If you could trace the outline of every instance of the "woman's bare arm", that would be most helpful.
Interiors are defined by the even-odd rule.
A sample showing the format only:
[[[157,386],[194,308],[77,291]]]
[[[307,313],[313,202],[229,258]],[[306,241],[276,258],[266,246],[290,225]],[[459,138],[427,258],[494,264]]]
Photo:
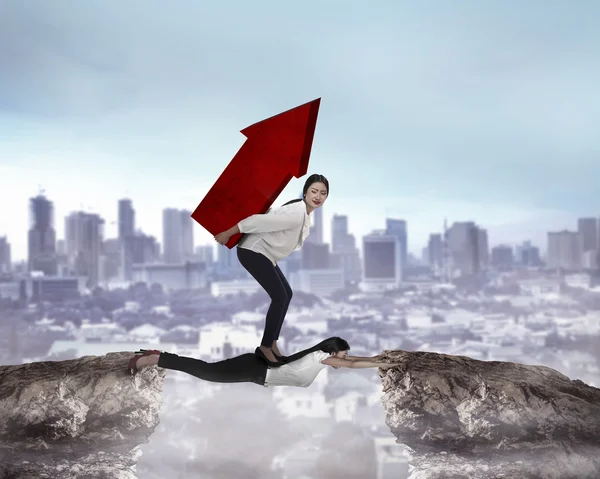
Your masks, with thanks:
[[[353,356],[346,356],[345,359],[347,359],[351,361],[363,360],[370,361],[377,361],[381,359],[383,357],[380,355],[376,355],[371,357]]]
[[[401,365],[398,363],[389,363],[381,362],[370,360],[351,360],[333,357],[330,357],[325,359],[320,363],[335,367],[358,369],[367,368],[387,368],[399,366]]]

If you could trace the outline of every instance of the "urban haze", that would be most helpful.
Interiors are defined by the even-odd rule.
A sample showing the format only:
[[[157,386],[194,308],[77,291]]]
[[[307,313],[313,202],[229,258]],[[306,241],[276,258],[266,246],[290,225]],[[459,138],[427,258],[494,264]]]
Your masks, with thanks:
[[[235,251],[219,245],[189,216],[244,141],[239,129],[317,97],[322,98],[309,172],[325,174],[331,183],[330,199],[314,213],[308,243],[279,264],[295,292],[282,331],[282,351],[290,354],[334,335],[347,339],[354,355],[375,355],[384,350],[429,351],[487,360],[546,366],[600,388],[600,210],[595,199],[600,175],[599,86],[600,7],[595,2],[441,2],[382,2],[376,7],[351,7],[345,2],[305,2],[294,7],[258,2],[204,6],[185,0],[170,8],[159,2],[55,2],[52,6],[8,1],[0,5],[0,364],[7,365],[105,355],[109,352],[157,349],[213,361],[253,351],[260,342],[269,298],[238,263]],[[136,467],[139,478],[408,479],[409,462],[386,424],[377,370],[327,370],[308,388],[260,388],[253,384],[213,384],[176,371],[167,372],[160,422]],[[299,196],[304,178],[293,179],[273,206]]]

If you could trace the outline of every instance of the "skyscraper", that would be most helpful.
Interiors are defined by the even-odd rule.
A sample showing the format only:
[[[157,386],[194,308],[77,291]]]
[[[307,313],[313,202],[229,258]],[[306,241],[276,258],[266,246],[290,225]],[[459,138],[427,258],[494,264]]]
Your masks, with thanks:
[[[531,267],[536,267],[542,265],[539,249],[531,244],[531,241],[525,241],[521,245],[516,246],[516,259],[518,263],[522,266]]]
[[[306,243],[302,249],[302,269],[308,270],[321,269],[328,269],[330,266],[330,260],[329,245],[324,243],[320,244],[316,243]]]
[[[363,280],[366,285],[377,287],[396,287],[400,285],[402,281],[401,245],[396,236],[387,234],[383,231],[377,231],[363,237],[363,257],[364,261],[363,272]]]
[[[131,264],[142,264],[156,262],[159,258],[159,251],[157,242],[155,237],[144,234],[140,232],[133,236],[128,236],[124,239],[131,258]]]
[[[306,240],[306,242],[317,244],[323,244],[323,205],[321,207],[314,210],[311,214],[311,224],[310,233]]]
[[[189,260],[195,254],[194,247],[194,239],[193,224],[193,220],[191,216],[192,212],[187,210],[181,210],[182,234],[182,251],[184,260]]]
[[[490,254],[489,249],[488,234],[486,229],[478,228],[478,249],[479,265],[481,270],[486,270],[490,262]]]
[[[41,194],[36,197],[30,199],[30,227],[28,235],[28,267],[29,271],[40,271],[49,276],[53,276],[57,274],[56,242],[56,233],[54,227],[54,211],[53,204]]]
[[[214,245],[204,245],[196,247],[195,252],[198,260],[204,263],[208,266],[212,266],[214,262]]]
[[[350,234],[348,228],[348,217],[345,215],[336,215],[332,216],[332,246],[330,258],[330,267],[335,268],[340,268],[344,271],[344,275],[347,282],[359,282],[362,276],[362,266],[359,253],[354,235]]]
[[[0,238],[0,274],[7,273],[11,271],[11,246],[8,241],[6,236]]]
[[[555,232],[548,232],[547,266],[551,268],[558,268],[568,270],[577,270],[581,268],[581,261],[582,257],[581,250],[582,245],[579,233],[566,230]]]
[[[599,225],[598,219],[590,217],[591,218],[578,218],[578,231],[580,239],[582,253],[589,251],[597,251],[599,248],[599,233],[598,229]]]
[[[400,251],[402,267],[403,272],[406,269],[408,256],[407,249],[407,221],[400,219],[391,219],[387,218],[386,221],[386,234],[394,236],[398,238],[400,245]]]
[[[433,233],[435,234],[430,234],[428,242],[427,251],[428,264],[432,271],[437,275],[441,275],[443,266],[443,241],[441,233]]]
[[[193,256],[194,252],[194,246],[193,225],[190,211],[168,208],[163,211],[163,258],[165,263],[172,264],[181,263]]]
[[[508,245],[498,245],[493,247],[491,253],[491,263],[497,270],[501,271],[505,271],[509,270],[513,267],[514,261],[514,256],[512,247]]]
[[[93,287],[97,286],[100,280],[100,256],[102,249],[104,230],[104,220],[98,215],[80,211],[71,213],[65,220],[65,239],[66,251],[71,269],[75,275],[86,277],[88,286]]]
[[[130,199],[125,198],[118,201],[118,231],[119,253],[119,266],[122,279],[129,282],[132,278],[133,252],[134,244],[133,246],[135,227],[135,211]]]
[[[135,229],[135,211],[133,208],[131,199],[121,199],[118,203],[118,236],[120,240],[128,236],[133,236]]]
[[[348,234],[348,217],[345,215],[340,215],[334,214],[332,218],[332,238],[331,236],[332,252],[337,253],[343,250],[346,246]]]
[[[452,275],[458,274],[462,276],[473,275],[479,273],[481,264],[479,252],[480,236],[478,226],[473,222],[455,222],[448,230],[448,247],[452,270]]]

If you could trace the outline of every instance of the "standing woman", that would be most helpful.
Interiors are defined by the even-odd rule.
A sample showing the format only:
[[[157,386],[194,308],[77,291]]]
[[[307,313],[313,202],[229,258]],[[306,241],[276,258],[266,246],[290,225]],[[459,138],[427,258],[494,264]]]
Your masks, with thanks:
[[[241,233],[245,235],[238,244],[237,255],[241,264],[256,280],[272,299],[266,316],[265,327],[261,344],[256,350],[256,354],[266,360],[269,366],[281,366],[288,359],[278,350],[277,341],[293,292],[277,263],[302,246],[309,233],[311,224],[309,215],[317,208],[321,207],[327,198],[329,191],[329,182],[323,175],[313,174],[305,182],[302,198],[290,201],[281,207],[267,212],[250,216],[226,231],[215,235],[216,241],[224,246],[234,234]]]

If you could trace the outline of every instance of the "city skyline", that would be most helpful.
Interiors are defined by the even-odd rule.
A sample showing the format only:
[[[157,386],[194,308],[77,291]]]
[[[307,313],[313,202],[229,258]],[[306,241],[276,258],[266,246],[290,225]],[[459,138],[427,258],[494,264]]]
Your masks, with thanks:
[[[308,172],[326,174],[332,189],[324,217],[328,237],[330,213],[351,215],[350,230],[359,237],[380,226],[373,213],[409,221],[409,249],[417,254],[430,231],[439,231],[443,220],[473,220],[486,225],[494,242],[513,243],[525,237],[539,244],[547,231],[571,226],[578,216],[598,216],[591,203],[600,171],[600,143],[595,124],[600,112],[600,60],[596,52],[600,4],[592,3],[505,2],[494,5],[460,4],[431,6],[391,2],[349,9],[336,2],[278,6],[266,18],[259,8],[239,2],[236,8],[183,2],[174,10],[154,1],[143,2],[143,21],[139,21],[140,7],[108,1],[93,1],[65,6],[38,5],[32,9],[15,2],[4,2],[0,10],[0,72],[11,72],[0,76],[0,179],[0,233],[9,235],[17,258],[23,258],[28,200],[41,184],[57,205],[57,216],[62,218],[81,202],[110,221],[115,218],[114,198],[132,197],[147,232],[160,238],[160,212],[163,206],[193,210],[245,140],[239,131],[249,125],[317,97],[323,98]],[[293,180],[277,203],[295,197],[303,180]],[[198,243],[209,243],[211,238],[196,227]]]
[[[306,0],[302,2],[88,0],[44,2],[0,1],[0,355],[10,393],[3,398],[10,438],[17,437],[15,453],[2,468],[15,477],[76,473],[134,473],[148,479],[204,474],[213,477],[401,479],[438,470],[453,476],[542,474],[557,471],[595,475],[598,455],[583,446],[594,426],[587,396],[600,383],[600,205],[597,199],[600,173],[600,1],[585,0],[362,2]],[[307,176],[320,173],[329,180],[328,200],[311,217],[311,234],[276,264],[287,298],[276,336],[283,356],[321,347],[325,338],[342,338],[352,347],[341,369],[314,363],[321,371],[312,383],[273,381],[267,365],[250,360],[283,297],[239,263],[238,249],[222,246],[190,216],[247,140],[241,130],[319,97],[320,105],[306,176],[291,179],[272,207],[300,197]],[[238,378],[258,384],[215,383],[209,364],[240,366],[239,355],[260,375],[240,369]],[[185,368],[149,357],[135,363],[133,350],[171,352]],[[454,449],[443,446],[481,418],[489,420]],[[387,374],[372,364],[359,358],[403,363]],[[496,453],[507,445],[519,448],[503,459]],[[465,386],[476,404],[465,412]],[[251,159],[256,162],[278,150],[272,147]],[[50,448],[31,456],[40,441]]]
[[[114,198],[114,217],[108,217],[97,211],[77,208],[61,210],[53,199],[43,191],[39,191],[36,195],[29,198],[29,201],[38,196],[42,195],[53,204],[54,216],[54,226],[57,241],[65,239],[65,231],[67,218],[74,213],[82,211],[88,214],[97,214],[104,222],[104,240],[111,239],[119,237],[118,217],[119,202],[123,200],[130,200],[135,214],[135,232],[140,231],[149,236],[155,237],[157,242],[163,246],[164,233],[162,224],[164,211],[174,208],[169,206],[158,210],[159,224],[154,223],[152,229],[141,223],[146,215],[140,214],[134,198],[129,197]],[[362,251],[362,243],[361,238],[377,230],[385,230],[387,219],[400,220],[405,220],[407,224],[408,236],[408,252],[420,259],[423,249],[427,246],[430,234],[438,233],[443,234],[443,218],[439,230],[434,230],[427,232],[422,228],[416,228],[419,233],[418,239],[424,238],[422,242],[413,238],[412,230],[413,225],[409,219],[396,217],[380,216],[371,217],[371,224],[377,225],[369,230],[358,228],[363,233],[357,233],[352,227],[354,222],[351,214],[340,212],[329,212],[325,202],[323,214],[323,242],[331,244],[332,216],[348,216],[348,232],[354,235],[357,240],[357,247]],[[507,245],[515,247],[526,241],[530,241],[539,248],[541,253],[546,253],[548,244],[548,233],[566,231],[577,231],[578,221],[587,216],[575,215],[571,220],[570,224],[561,226],[557,224],[555,228],[542,231],[537,241],[531,237],[520,237],[516,233],[513,241],[498,241],[489,232],[498,231],[498,227],[488,226],[484,223],[471,218],[467,219],[457,218],[448,222],[449,228],[454,222],[458,223],[472,221],[488,232],[489,240],[489,250],[498,245]],[[0,230],[0,237],[6,237],[11,247],[12,262],[27,261],[27,232],[23,233],[26,241],[20,245],[7,234]],[[214,245],[214,239],[199,224],[192,220],[194,232],[194,247],[206,245]],[[279,206],[283,201],[279,202],[280,197],[273,206]],[[600,215],[590,215],[591,218],[600,218]],[[191,211],[182,207],[179,211]],[[64,216],[59,212],[68,211]]]

